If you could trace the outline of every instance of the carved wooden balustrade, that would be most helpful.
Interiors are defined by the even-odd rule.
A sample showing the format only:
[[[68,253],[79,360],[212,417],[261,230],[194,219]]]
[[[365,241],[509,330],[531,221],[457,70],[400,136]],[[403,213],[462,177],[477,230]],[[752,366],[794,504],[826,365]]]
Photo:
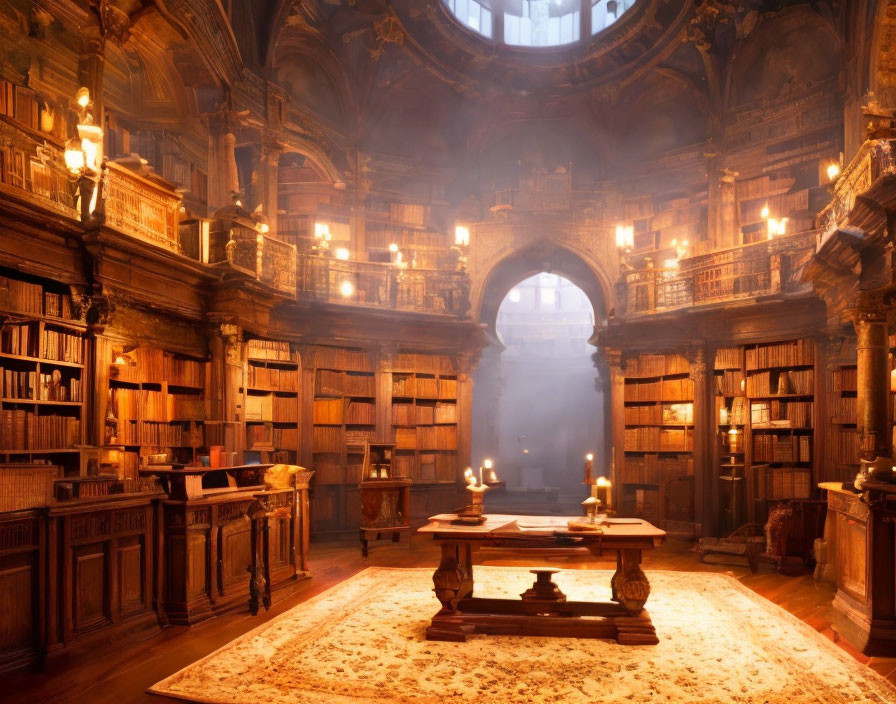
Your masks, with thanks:
[[[677,267],[648,268],[626,272],[623,277],[623,296],[627,305],[625,316],[637,316],[703,305],[721,303],[800,290],[799,273],[814,251],[815,235],[813,231],[790,235],[738,247],[682,259]]]
[[[290,295],[295,295],[297,278],[297,261],[296,246],[279,240],[246,227],[232,225],[230,231],[231,242],[226,246],[226,259],[231,266],[280,292]]]
[[[74,195],[75,191],[74,183],[65,165],[63,148],[25,130],[0,120],[0,192],[31,201],[37,205],[74,219],[78,218]]]
[[[175,252],[180,252],[179,235],[178,229],[182,197],[174,190],[174,186],[153,175],[142,176],[122,165],[111,161],[104,164],[102,177],[101,202],[98,206],[98,212],[103,213],[106,226],[123,234]]]
[[[323,256],[299,254],[299,270],[298,296],[335,303],[456,316],[464,316],[469,308],[469,278],[465,272],[437,270],[405,269],[389,264],[346,261]]]
[[[833,198],[830,204],[820,212],[816,220],[819,242],[839,228],[847,224],[849,217],[855,206],[857,198],[871,189],[875,182],[883,176],[896,175],[896,139],[873,139],[865,142],[851,162],[843,171],[833,188]]]

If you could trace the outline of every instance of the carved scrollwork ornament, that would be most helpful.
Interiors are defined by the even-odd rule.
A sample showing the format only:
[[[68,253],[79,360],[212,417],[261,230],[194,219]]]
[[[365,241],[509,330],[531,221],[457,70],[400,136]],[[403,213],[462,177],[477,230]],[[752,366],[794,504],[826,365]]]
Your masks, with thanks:
[[[707,356],[705,351],[701,346],[694,349],[687,355],[691,362],[690,378],[695,382],[704,380],[708,372]]]
[[[243,331],[239,326],[229,323],[225,323],[220,326],[221,333],[224,343],[225,363],[239,367],[242,363],[242,353]]]

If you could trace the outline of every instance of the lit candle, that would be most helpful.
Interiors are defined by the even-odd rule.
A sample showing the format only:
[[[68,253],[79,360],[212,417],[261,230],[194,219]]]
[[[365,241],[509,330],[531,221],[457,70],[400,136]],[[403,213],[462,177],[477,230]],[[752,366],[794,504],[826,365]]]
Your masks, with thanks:
[[[585,475],[584,484],[593,484],[593,454],[589,452],[585,457]]]
[[[611,488],[611,481],[602,476],[597,478],[597,482],[596,486],[604,489],[604,502],[608,510],[612,507]]]

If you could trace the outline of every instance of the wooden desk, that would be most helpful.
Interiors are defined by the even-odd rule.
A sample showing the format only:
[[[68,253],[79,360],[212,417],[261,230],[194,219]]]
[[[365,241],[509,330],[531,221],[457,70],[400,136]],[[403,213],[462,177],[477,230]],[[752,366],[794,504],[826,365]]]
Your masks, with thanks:
[[[567,518],[555,518],[559,527],[524,531],[516,523],[537,521],[545,517],[488,515],[482,526],[462,526],[450,524],[451,515],[432,517],[418,532],[431,535],[441,546],[441,561],[433,577],[435,595],[443,606],[427,629],[428,640],[464,641],[471,633],[596,638],[613,638],[621,644],[658,644],[654,627],[644,607],[650,591],[649,582],[640,567],[643,550],[648,550],[664,540],[665,532],[642,520],[607,525],[603,534],[571,532],[565,528]],[[522,595],[522,600],[474,598],[473,553],[481,547],[519,550],[560,548],[567,549],[572,546],[587,548],[594,555],[605,549],[617,551],[617,569],[611,580],[613,603],[569,602],[549,577],[557,570],[533,570],[537,575],[536,583]]]

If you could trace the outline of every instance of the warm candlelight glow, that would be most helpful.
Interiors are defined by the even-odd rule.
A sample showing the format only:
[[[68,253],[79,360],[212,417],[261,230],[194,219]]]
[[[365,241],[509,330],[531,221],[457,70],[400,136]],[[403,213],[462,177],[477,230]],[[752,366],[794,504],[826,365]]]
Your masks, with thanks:
[[[350,255],[348,249],[344,247],[340,247],[335,250],[334,255],[336,259],[343,260],[348,260]]]
[[[82,87],[76,92],[76,102],[82,109],[86,109],[90,102],[90,96],[88,88]]]
[[[260,223],[258,227],[259,232],[263,234],[267,234],[269,231],[269,226],[265,223]]]
[[[397,253],[399,249],[398,245],[395,243],[391,243],[388,248],[391,253]]]
[[[354,287],[351,281],[345,280],[340,285],[340,293],[343,297],[348,298],[352,296],[354,292]]]
[[[491,459],[486,458],[483,462],[483,466],[487,469],[492,469],[493,465],[493,463]]]
[[[602,476],[597,478],[596,486],[600,487],[610,487],[612,482],[605,477]]]
[[[768,219],[770,216],[770,210],[768,204],[765,204],[762,209],[760,215],[762,219]]]
[[[330,240],[331,236],[328,223],[316,222],[314,228],[315,226],[315,231],[314,235],[316,239],[321,239]]]
[[[590,462],[591,461],[593,461],[593,455],[592,453],[588,453],[587,455],[586,453],[586,460]]]
[[[616,245],[619,250],[628,250],[632,249],[634,245],[633,240],[634,228],[630,225],[626,225],[618,224],[616,227]]]
[[[459,246],[468,246],[470,241],[470,232],[468,227],[460,225],[455,226],[455,244]]]
[[[831,163],[827,168],[827,175],[829,180],[832,181],[836,180],[839,176],[841,171],[839,164],[835,163]]]

